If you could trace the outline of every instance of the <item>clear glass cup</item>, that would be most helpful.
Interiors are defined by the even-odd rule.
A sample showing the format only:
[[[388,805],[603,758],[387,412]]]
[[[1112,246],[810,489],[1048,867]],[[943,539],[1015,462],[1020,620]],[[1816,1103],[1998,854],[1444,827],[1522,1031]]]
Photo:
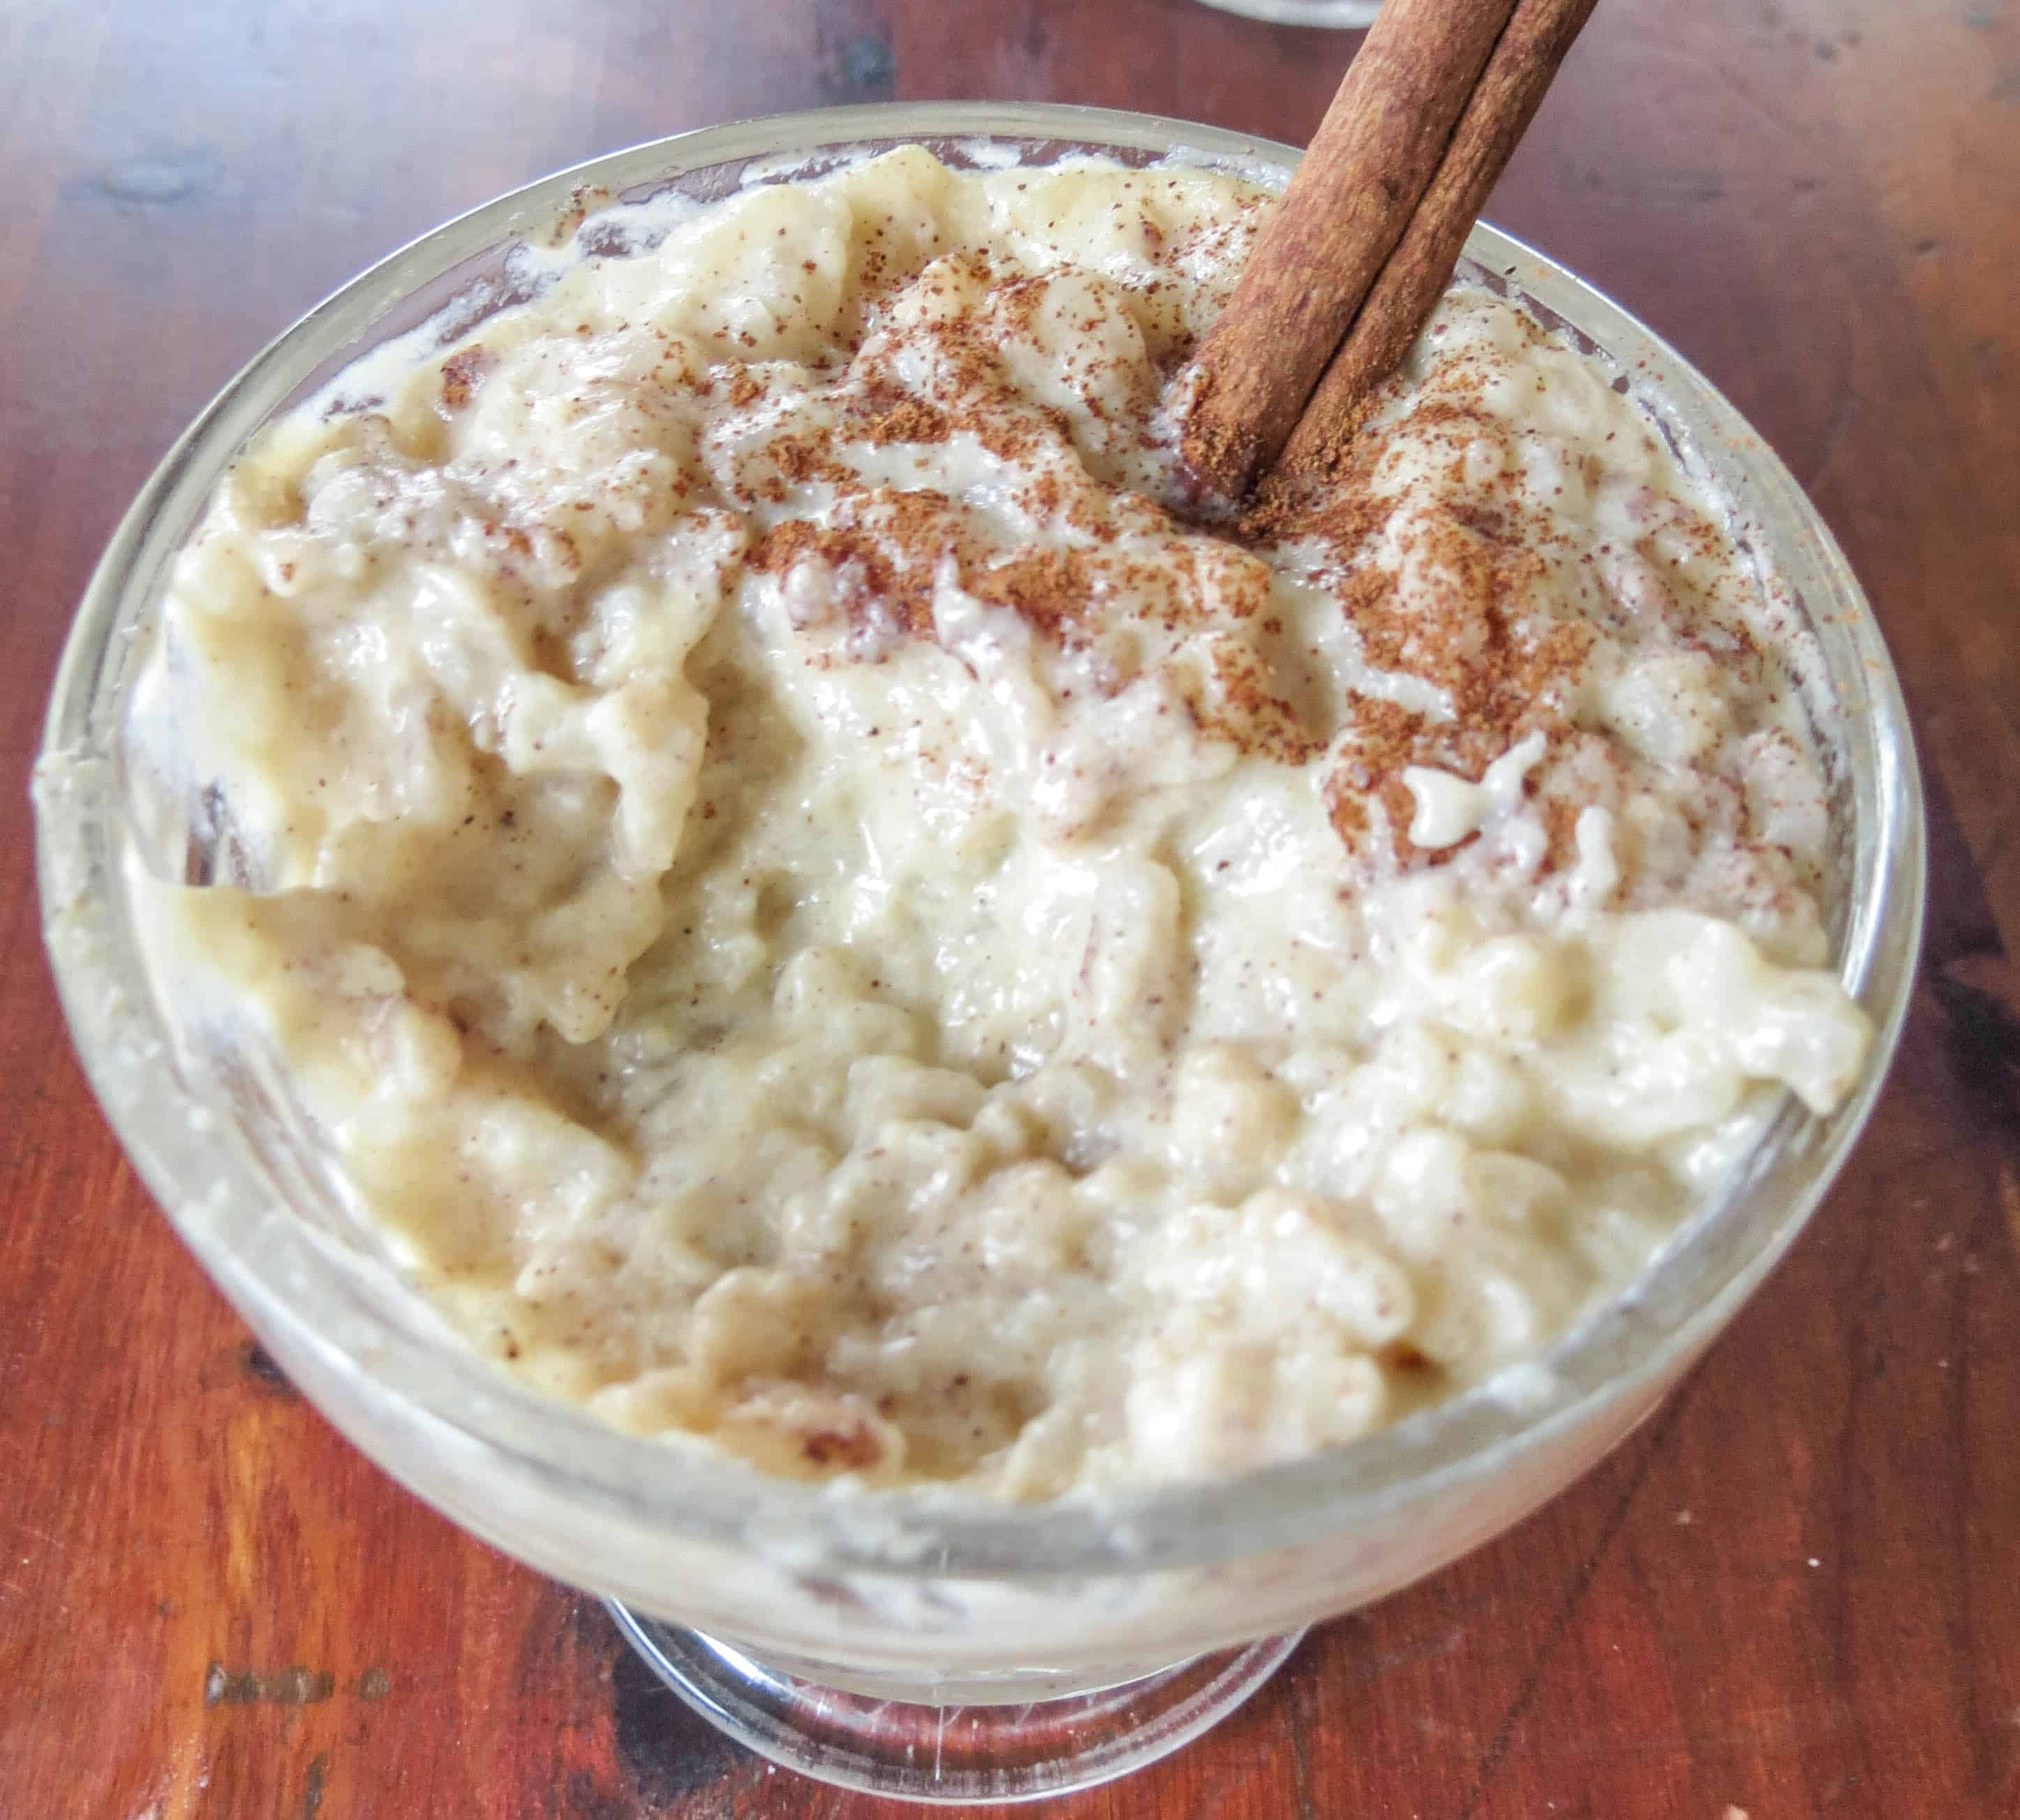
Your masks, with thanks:
[[[127,884],[144,854],[204,845],[121,734],[166,567],[234,454],[263,422],[360,354],[445,311],[465,327],[524,292],[515,245],[573,230],[583,186],[636,199],[674,187],[699,198],[826,169],[865,148],[918,140],[957,165],[1015,151],[1034,165],[1078,153],[1228,168],[1280,183],[1298,152],[1183,121],[1061,107],[946,103],[837,109],[705,129],[616,154],[527,186],[422,238],[339,291],[255,358],[173,446],[114,534],[81,605],[57,679],[34,784],[45,935],[76,1046],[107,1117],[176,1229],[287,1371],[340,1429],[389,1473],[471,1532],[543,1571],[611,1600],[627,1632],[690,1703],[774,1760],[838,1783],[925,1800],[1015,1800],[1088,1785],[1152,1760],[1226,1713],[1283,1658],[1299,1628],[1396,1590],[1509,1527],[1573,1480],[1644,1417],[1760,1283],[1816,1205],[1869,1113],[1907,1007],[1922,912],[1924,830],[1918,776],[1900,692],[1873,617],[1833,540],[1786,469],[1700,375],[1605,298],[1535,252],[1483,226],[1472,237],[1466,270],[1568,333],[1650,401],[1684,460],[1713,471],[1735,503],[1741,536],[1771,560],[1816,631],[1825,661],[1813,705],[1840,830],[1827,890],[1834,964],[1878,1030],[1862,1079],[1839,1113],[1818,1120],[1790,1102],[1726,1191],[1691,1218],[1631,1290],[1590,1315],[1536,1361],[1346,1449],[1230,1479],[1039,1506],[1003,1506],[938,1488],[865,1491],[786,1483],[690,1448],[627,1435],[521,1388],[463,1346],[399,1273],[270,1069],[233,1049],[148,966]]]
[[[1381,0],[1201,0],[1201,3],[1222,11],[1273,24],[1343,29],[1364,28],[1371,24],[1380,9]]]

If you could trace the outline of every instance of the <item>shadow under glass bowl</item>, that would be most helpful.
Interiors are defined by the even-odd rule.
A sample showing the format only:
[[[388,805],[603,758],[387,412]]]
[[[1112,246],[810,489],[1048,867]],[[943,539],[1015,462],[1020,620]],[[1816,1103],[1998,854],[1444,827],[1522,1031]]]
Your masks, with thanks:
[[[1281,180],[1297,151],[1180,121],[1063,107],[923,103],[825,111],[699,130],[595,160],[486,205],[397,252],[322,303],[254,359],[175,445],[117,530],[81,604],[56,682],[35,785],[44,932],[74,1038],[96,1095],[136,1168],[187,1244],[304,1393],[372,1459],[468,1531],[547,1574],[620,1604],[627,1629],[692,1701],[761,1749],[828,1779],[924,1798],[1016,1799],[1102,1781],[1175,1746],[1237,1701],[1282,1655],[1265,1639],[1380,1598],[1502,1531],[1573,1480],[1648,1412],[1776,1262],[1817,1204],[1870,1111],[1907,1006],[1922,910],[1924,824],[1915,759],[1898,688],[1873,616],[1835,543],[1784,467],[1688,364],[1599,293],[1524,246],[1482,226],[1462,269],[1569,335],[1646,402],[1688,465],[1716,477],[1743,544],[1764,556],[1814,628],[1822,663],[1808,690],[1839,831],[1826,890],[1833,964],[1876,1026],[1864,1075],[1842,1109],[1821,1120],[1789,1103],[1724,1192],[1691,1217],[1632,1288],[1588,1317],[1537,1360],[1346,1449],[1219,1481],[1037,1506],[1003,1506],[936,1488],[857,1492],[784,1482],[688,1448],[628,1435],[521,1388],[459,1342],[382,1253],[271,1070],[217,1043],[199,1005],[180,1001],[147,964],[128,882],[154,805],[121,733],[168,566],[228,463],[260,425],[372,348],[426,321],[463,329],[525,293],[517,246],[572,231],[583,185],[633,200],[675,189],[701,199],[830,167],[871,147],[922,142],[957,165],[1010,148],[1034,165],[1092,151],[1136,165],[1166,159]],[[909,1720],[810,1745],[801,1720],[863,1708],[941,1716],[934,1750]],[[982,1714],[949,1753],[948,1713]],[[1139,1710],[1112,1690],[1165,1688]],[[1051,1743],[1011,1735],[1044,1720]]]

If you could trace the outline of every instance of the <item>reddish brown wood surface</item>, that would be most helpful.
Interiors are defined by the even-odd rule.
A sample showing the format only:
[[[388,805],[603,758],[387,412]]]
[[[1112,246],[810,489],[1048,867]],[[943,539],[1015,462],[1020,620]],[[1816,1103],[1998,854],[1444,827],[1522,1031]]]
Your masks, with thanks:
[[[779,1777],[702,1730],[632,1666],[599,1611],[469,1542],[366,1466],[262,1364],[136,1186],[81,1086],[38,951],[25,783],[56,652],[96,549],[173,431],[277,325],[383,249],[507,185],[610,146],[732,115],[885,95],[1034,96],[1158,109],[1295,139],[1316,123],[1351,40],[1227,19],[1181,0],[13,0],[0,34],[0,1816],[41,1817],[861,1815],[874,1807]],[[1990,1014],[2020,917],[2020,15],[2013,0],[1607,0],[1488,211],[1603,285],[1695,357],[1780,447],[1835,525],[1878,602],[1920,719],[1935,810],[1935,910],[1924,986],[1898,1074],[1859,1155],[1792,1259],[1677,1398],[1598,1473],[1517,1531],[1413,1591],[1323,1630],[1240,1717],[1163,1767],[1068,1806],[1075,1815],[1700,1820],[2020,1815],[2020,1163],[2013,1088]]]

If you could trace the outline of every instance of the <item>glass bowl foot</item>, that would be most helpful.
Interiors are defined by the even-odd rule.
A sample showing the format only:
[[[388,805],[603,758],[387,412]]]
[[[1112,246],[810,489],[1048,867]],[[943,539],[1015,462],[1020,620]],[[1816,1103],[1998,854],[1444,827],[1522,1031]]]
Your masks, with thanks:
[[[891,1797],[946,1804],[1023,1801],[1082,1790],[1135,1771],[1181,1748],[1237,1708],[1284,1662],[1302,1633],[1279,1636],[1197,1658],[1098,1690],[1049,1698],[1019,1698],[1014,1683],[994,1692],[954,1683],[903,1699],[861,1684],[857,1691],[786,1673],[704,1634],[638,1615],[613,1601],[609,1605],[622,1633],[674,1694],[722,1731],[776,1764],[827,1783]]]

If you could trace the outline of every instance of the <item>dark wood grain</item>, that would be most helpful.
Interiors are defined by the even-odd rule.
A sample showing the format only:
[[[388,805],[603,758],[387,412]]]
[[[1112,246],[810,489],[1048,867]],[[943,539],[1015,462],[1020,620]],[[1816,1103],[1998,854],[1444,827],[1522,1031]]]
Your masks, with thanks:
[[[1351,41],[1226,19],[1182,0],[781,0],[730,7],[692,0],[446,0],[441,4],[14,0],[0,34],[0,1815],[40,1816],[864,1816],[876,1806],[787,1781],[692,1722],[627,1658],[599,1610],[465,1539],[365,1464],[273,1371],[154,1214],[96,1115],[69,1054],[37,944],[24,779],[64,625],[100,544],[173,433],[275,327],[392,244],[508,185],[616,144],[736,114],[892,95],[1029,96],[1147,107],[1295,139],[1315,124]],[[1597,1473],[1520,1529],[1419,1588],[1317,1633],[1270,1689],[1200,1746],[1138,1778],[1068,1804],[1076,1815],[1712,1819],[2020,1814],[2020,1168],[2013,1058],[2000,1049],[2020,922],[2020,25],[2012,0],[1611,0],[1600,8],[1489,212],[1614,292],[1702,364],[1785,452],[1845,541],[1899,656],[1932,774],[1935,896],[1927,976],[1898,1074],[1856,1161],[1793,1256],[1680,1393]]]

